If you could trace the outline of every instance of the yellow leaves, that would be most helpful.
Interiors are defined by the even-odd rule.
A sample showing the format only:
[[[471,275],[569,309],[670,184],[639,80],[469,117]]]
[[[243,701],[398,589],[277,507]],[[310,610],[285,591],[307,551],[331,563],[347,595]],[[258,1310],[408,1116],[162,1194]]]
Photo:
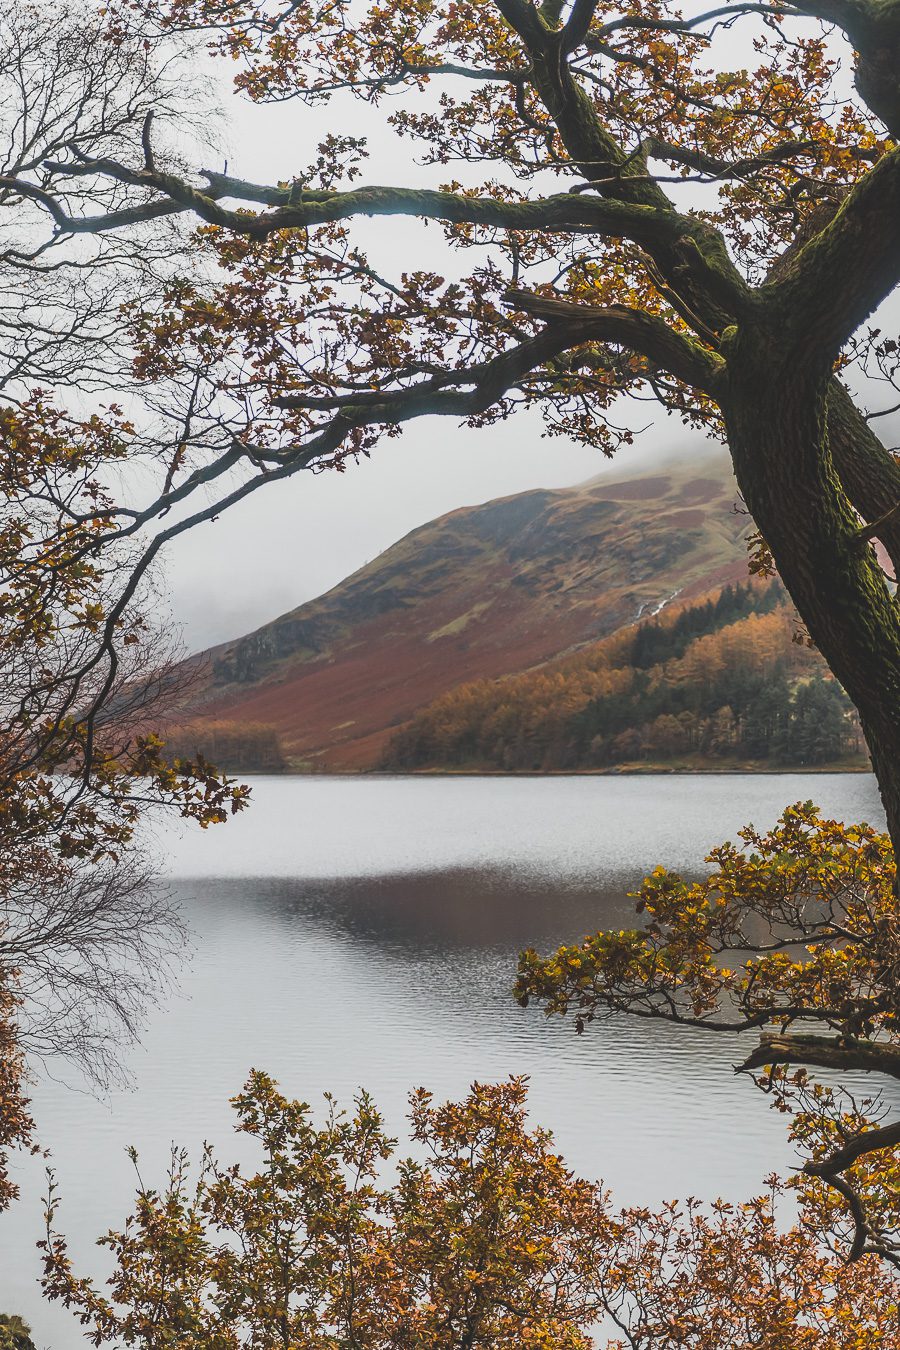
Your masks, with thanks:
[[[93,634],[98,632],[105,617],[105,611],[103,605],[95,602],[84,605],[80,612],[76,612],[73,625],[83,627]]]
[[[640,886],[637,908],[652,918],[644,930],[599,933],[542,960],[535,952],[522,953],[516,990],[521,1002],[537,997],[549,1013],[566,1013],[571,1007],[588,1020],[605,1009],[642,1009],[662,1018],[683,1013],[703,1022],[711,1018],[752,1022],[810,1016],[842,1031],[861,1017],[887,1029],[895,1028],[897,1014],[885,986],[900,959],[896,925],[884,925],[882,917],[893,910],[894,862],[887,839],[864,826],[847,828],[822,819],[808,802],[788,809],[775,829],[765,836],[749,828],[741,832],[746,852],[724,844],[709,856],[716,869],[700,883],[688,883],[658,867]]]
[[[262,1151],[260,1170],[250,1175],[206,1151],[193,1181],[184,1152],[174,1151],[167,1183],[159,1192],[141,1185],[133,1218],[102,1240],[115,1261],[107,1298],[75,1275],[55,1223],[59,1201],[53,1199],[45,1258],[45,1290],[80,1314],[98,1345],[121,1340],[145,1350],[170,1350],[172,1329],[209,1350],[251,1344],[258,1350],[282,1350],[285,1343],[320,1350],[351,1343],[361,1350],[454,1350],[470,1342],[488,1350],[590,1350],[592,1332],[611,1312],[636,1346],[649,1334],[654,1350],[734,1350],[735,1343],[845,1350],[857,1342],[872,1350],[896,1313],[896,1292],[889,1276],[872,1260],[844,1266],[829,1252],[817,1210],[804,1208],[799,1225],[787,1229],[775,1220],[782,1188],[771,1178],[769,1193],[737,1207],[721,1201],[705,1209],[695,1202],[615,1212],[597,1185],[573,1176],[553,1151],[550,1135],[527,1127],[524,1081],[473,1085],[466,1099],[437,1106],[423,1089],[410,1095],[410,1132],[424,1161],[400,1160],[369,1099],[361,1095],[349,1116],[327,1099],[325,1121],[317,1127],[306,1104],[285,1098],[269,1075],[255,1071],[234,1102],[240,1125]]]
[[[840,1110],[836,1090],[811,1083],[805,1065],[894,1072],[900,1028],[896,983],[900,964],[900,934],[894,890],[896,867],[889,839],[869,827],[822,819],[816,807],[808,801],[789,807],[769,833],[747,827],[739,832],[743,848],[724,843],[707,858],[715,870],[695,884],[658,868],[644,880],[637,898],[651,921],[635,931],[601,932],[544,959],[532,950],[521,954],[516,994],[523,1005],[536,997],[549,1015],[575,1011],[577,1031],[594,1018],[616,1011],[728,1030],[762,1030],[762,1040],[744,1067],[769,1066],[760,1080],[778,1110],[794,1113],[792,1132],[817,1159],[842,1146],[867,1127],[864,1100],[847,1095],[848,1109]],[[874,1234],[900,1231],[900,1152],[885,1143],[876,1153],[843,1169],[863,1201]],[[807,1199],[837,1232],[846,1220],[845,1202],[823,1199],[821,1182],[803,1182]]]

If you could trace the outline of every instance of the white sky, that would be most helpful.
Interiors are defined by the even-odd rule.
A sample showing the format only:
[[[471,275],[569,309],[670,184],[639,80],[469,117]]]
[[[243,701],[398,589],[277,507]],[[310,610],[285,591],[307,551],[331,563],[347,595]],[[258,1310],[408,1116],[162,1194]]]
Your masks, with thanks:
[[[597,452],[559,439],[542,440],[539,419],[520,417],[502,426],[482,431],[459,430],[447,420],[430,419],[411,426],[400,440],[384,442],[369,460],[340,474],[298,475],[259,492],[212,523],[197,528],[171,545],[165,570],[174,618],[184,626],[184,641],[192,651],[240,635],[327,590],[412,529],[451,509],[532,488],[566,486],[603,472],[641,471],[664,444],[681,454],[704,444],[675,425],[665,423],[610,461]]]
[[[621,418],[635,429],[654,424],[611,462],[599,453],[559,438],[543,439],[541,419],[534,413],[479,432],[461,428],[451,419],[433,418],[408,425],[400,439],[384,441],[369,459],[343,473],[301,474],[255,494],[211,524],[197,528],[171,545],[164,563],[173,619],[183,626],[185,646],[192,651],[241,635],[327,590],[412,529],[449,510],[533,488],[567,486],[606,471],[622,476],[641,471],[661,455],[707,453],[705,439],[649,403],[624,404]],[[334,101],[325,109],[310,109],[299,103],[256,107],[230,93],[231,63],[214,62],[227,119],[221,123],[221,150],[197,166],[219,168],[226,157],[228,173],[259,182],[288,181],[313,158],[314,147],[328,131],[368,135],[370,156],[359,181],[435,186],[464,172],[464,165],[422,169],[411,160],[412,144],[396,140],[375,111],[355,101]],[[420,267],[452,274],[460,269],[444,245],[439,227],[396,218],[356,221],[353,233],[383,275]],[[747,30],[729,39],[744,48],[735,64],[747,59]],[[878,431],[889,436],[897,429],[880,423]]]
[[[558,437],[544,438],[542,420],[534,413],[482,431],[465,430],[452,419],[433,418],[409,425],[400,438],[383,442],[369,459],[343,473],[301,474],[255,494],[211,524],[198,528],[171,544],[163,562],[173,619],[183,627],[185,645],[192,651],[238,636],[324,592],[415,527],[451,509],[534,488],[568,486],[603,472],[639,472],[667,447],[682,453],[705,442],[647,402],[622,413],[635,430],[658,422],[612,462],[600,453]],[[321,113],[296,103],[258,108],[226,95],[230,123],[221,135],[230,173],[259,182],[286,181],[313,156],[311,152],[326,130],[360,132],[361,118],[369,118],[370,154],[362,182],[444,182],[458,167],[424,170],[409,163],[410,143],[399,143],[380,126],[371,127],[371,112],[357,103],[342,109],[331,104],[324,127]],[[355,232],[379,267],[393,273],[412,267],[452,269],[438,228],[394,219],[360,221]],[[218,155],[203,166],[221,168]]]

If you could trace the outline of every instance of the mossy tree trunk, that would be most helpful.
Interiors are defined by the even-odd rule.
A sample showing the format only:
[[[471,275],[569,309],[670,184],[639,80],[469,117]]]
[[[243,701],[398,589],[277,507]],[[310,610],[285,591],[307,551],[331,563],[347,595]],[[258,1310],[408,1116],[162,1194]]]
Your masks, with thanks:
[[[827,380],[799,379],[778,355],[776,341],[755,336],[731,367],[741,375],[732,379],[723,407],[735,472],[741,492],[772,553],[780,575],[814,642],[858,709],[895,847],[900,854],[900,615],[886,575],[860,522],[860,508],[871,521],[900,503],[900,469],[877,442],[845,394]],[[890,519],[879,532],[892,556],[897,552],[897,520]],[[858,498],[861,491],[869,494],[865,508]]]

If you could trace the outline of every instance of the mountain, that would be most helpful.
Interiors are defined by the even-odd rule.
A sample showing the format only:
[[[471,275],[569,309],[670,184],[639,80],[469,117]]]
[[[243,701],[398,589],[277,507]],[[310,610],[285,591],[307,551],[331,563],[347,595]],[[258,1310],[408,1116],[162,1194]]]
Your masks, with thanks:
[[[746,518],[732,510],[738,494],[725,455],[631,476],[604,475],[569,489],[531,491],[451,512],[415,530],[329,592],[236,640],[197,657],[199,684],[183,735],[215,757],[215,741],[241,728],[252,728],[257,743],[277,741],[289,767],[338,771],[375,767],[393,731],[422,707],[459,683],[521,672],[578,649],[663,608],[676,597],[685,600],[746,576]]]
[[[856,712],[819,653],[804,641],[798,617],[779,581],[751,581],[725,586],[703,601],[671,603],[658,617],[646,618],[578,651],[525,673],[461,684],[424,707],[391,737],[382,758],[383,767],[401,771],[430,769],[478,771],[545,772],[619,768],[734,769],[868,768]]]

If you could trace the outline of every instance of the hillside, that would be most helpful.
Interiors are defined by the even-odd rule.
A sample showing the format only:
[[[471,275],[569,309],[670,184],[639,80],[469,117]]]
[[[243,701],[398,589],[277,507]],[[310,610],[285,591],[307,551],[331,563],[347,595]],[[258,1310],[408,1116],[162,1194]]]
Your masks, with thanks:
[[[450,769],[548,772],[621,767],[802,768],[829,766],[866,767],[862,738],[852,706],[817,653],[802,640],[796,615],[779,583],[749,582],[725,587],[704,602],[671,605],[660,616],[629,627],[571,656],[518,676],[471,682],[451,690],[418,712],[388,743],[381,766],[395,770]]]
[[[724,455],[638,476],[604,476],[569,489],[532,491],[454,511],[415,530],[331,591],[241,638],[202,655],[199,691],[190,713],[190,738],[215,755],[214,728],[253,726],[254,738],[276,735],[290,767],[344,770],[377,766],[393,730],[426,704],[463,682],[520,672],[591,643],[679,598],[704,595],[716,586],[745,575],[745,518],[732,512],[737,493]]]

